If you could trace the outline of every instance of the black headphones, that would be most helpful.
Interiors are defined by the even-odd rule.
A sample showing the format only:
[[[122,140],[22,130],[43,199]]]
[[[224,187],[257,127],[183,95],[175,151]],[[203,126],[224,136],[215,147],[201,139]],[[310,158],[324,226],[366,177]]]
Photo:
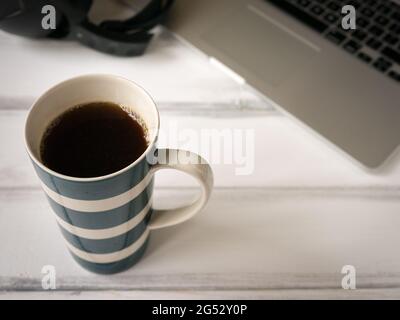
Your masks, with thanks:
[[[98,51],[120,56],[137,56],[143,54],[153,36],[150,30],[157,25],[165,21],[167,13],[175,0],[152,0],[138,13],[129,19],[122,21],[105,21],[98,25],[90,22],[87,16],[92,4],[93,0],[0,0],[0,28],[10,33],[33,38],[43,38],[43,37],[75,40]],[[42,10],[45,5],[50,5],[54,7],[56,16],[56,29],[43,29],[42,24],[43,15]]]

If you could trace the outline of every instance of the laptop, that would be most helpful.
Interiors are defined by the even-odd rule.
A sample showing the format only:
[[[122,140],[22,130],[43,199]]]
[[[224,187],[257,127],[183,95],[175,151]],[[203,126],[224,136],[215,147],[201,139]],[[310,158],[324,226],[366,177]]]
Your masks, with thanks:
[[[176,0],[167,27],[226,68],[235,78],[248,84],[286,114],[292,116],[366,168],[379,168],[400,145],[400,1],[378,0],[200,0]],[[342,7],[349,4],[356,8],[356,30],[343,30],[342,25]]]

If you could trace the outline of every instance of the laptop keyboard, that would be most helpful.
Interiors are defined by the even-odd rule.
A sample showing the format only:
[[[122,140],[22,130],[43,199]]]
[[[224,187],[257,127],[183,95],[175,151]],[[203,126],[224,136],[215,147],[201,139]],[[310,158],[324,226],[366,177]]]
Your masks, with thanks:
[[[395,81],[400,82],[400,6],[392,1],[386,0],[268,0],[263,0],[274,5],[313,29],[327,39],[370,66],[379,72],[383,73]],[[356,30],[345,30],[341,27],[342,17],[341,10],[344,5],[353,5],[356,9]]]

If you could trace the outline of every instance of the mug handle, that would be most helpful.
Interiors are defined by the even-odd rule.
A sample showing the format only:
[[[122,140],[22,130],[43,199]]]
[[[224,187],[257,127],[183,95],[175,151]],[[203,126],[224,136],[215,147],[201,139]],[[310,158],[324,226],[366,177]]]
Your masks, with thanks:
[[[175,169],[186,173],[192,176],[199,182],[201,189],[201,193],[198,199],[197,199],[191,204],[181,207],[167,210],[163,209],[160,210],[154,209],[148,226],[150,230],[158,229],[175,225],[183,222],[191,218],[200,211],[206,204],[210,196],[213,185],[213,174],[210,165],[203,158],[196,154],[188,151],[173,149],[158,149],[158,160],[160,156],[164,156],[164,161],[154,164],[151,169],[153,174],[161,169]]]

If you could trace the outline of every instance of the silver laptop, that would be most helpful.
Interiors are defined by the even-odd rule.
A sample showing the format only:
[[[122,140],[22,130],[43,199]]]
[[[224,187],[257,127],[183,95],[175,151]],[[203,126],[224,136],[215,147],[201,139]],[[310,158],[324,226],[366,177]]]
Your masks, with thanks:
[[[393,153],[400,143],[400,8],[397,2],[385,0],[236,0],[176,0],[167,26],[177,34],[245,80],[251,86],[286,113],[293,116],[367,168],[377,168]],[[356,30],[343,31],[341,9],[344,4],[352,4],[356,9]]]

